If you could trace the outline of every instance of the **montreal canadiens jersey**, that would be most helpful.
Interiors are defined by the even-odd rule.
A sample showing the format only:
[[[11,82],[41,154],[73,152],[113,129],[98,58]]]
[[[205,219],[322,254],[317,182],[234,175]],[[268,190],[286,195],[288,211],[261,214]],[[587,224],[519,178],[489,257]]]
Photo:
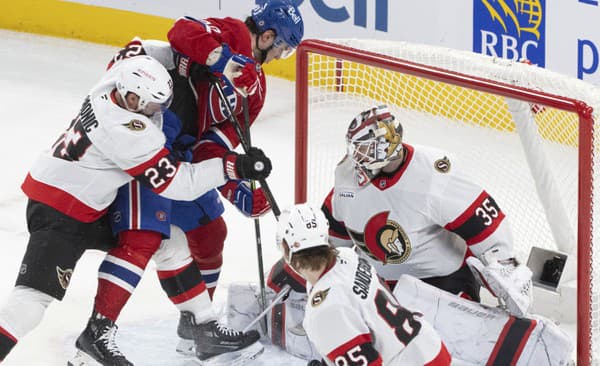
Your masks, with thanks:
[[[229,122],[227,109],[221,100],[216,89],[206,80],[192,80],[186,78],[182,83],[189,84],[191,89],[177,87],[181,82],[173,60],[173,49],[189,57],[189,61],[202,65],[206,64],[207,58],[212,51],[223,44],[229,45],[232,53],[239,53],[253,59],[252,45],[250,32],[244,22],[233,18],[218,18],[196,19],[185,17],[177,20],[168,34],[169,43],[160,41],[134,39],[115,55],[109,66],[121,59],[141,55],[148,55],[157,59],[169,70],[175,81],[176,98],[171,108],[182,120],[184,127],[182,132],[199,138],[199,143],[194,152],[194,162],[222,156],[227,150],[235,149],[240,143],[235,127]],[[255,92],[247,96],[249,121],[252,125],[263,107],[266,95],[266,78],[260,64],[254,63],[258,76]],[[239,122],[244,120],[242,97],[238,92],[227,93],[227,87],[224,86],[228,100]],[[186,103],[177,102],[185,99]]]
[[[46,204],[82,222],[91,222],[102,216],[115,197],[119,187],[134,178],[151,188],[155,192],[168,198],[182,200],[193,200],[214,187],[225,184],[222,159],[211,159],[198,164],[181,163],[164,147],[165,137],[161,129],[161,121],[152,121],[144,115],[130,112],[118,106],[114,98],[116,78],[121,68],[118,62],[107,72],[86,98],[79,113],[66,131],[58,139],[51,148],[38,158],[21,187],[29,198]]]
[[[431,147],[404,145],[406,158],[400,169],[390,176],[380,175],[362,187],[358,185],[352,160],[346,158],[337,167],[335,173],[335,187],[326,200],[325,205],[330,214],[330,234],[334,242],[347,244],[352,243],[371,259],[378,273],[387,280],[397,279],[401,274],[409,274],[418,278],[424,278],[449,275],[463,266],[466,257],[473,254],[479,256],[493,247],[508,258],[512,253],[512,237],[505,215],[491,195],[460,172],[460,168],[446,152]]]
[[[450,356],[437,333],[423,318],[420,313],[411,311],[400,306],[389,290],[380,281],[373,267],[364,259],[358,257],[350,248],[340,248],[338,257],[333,266],[325,271],[314,286],[308,285],[308,300],[303,324],[309,338],[330,365],[450,365]]]

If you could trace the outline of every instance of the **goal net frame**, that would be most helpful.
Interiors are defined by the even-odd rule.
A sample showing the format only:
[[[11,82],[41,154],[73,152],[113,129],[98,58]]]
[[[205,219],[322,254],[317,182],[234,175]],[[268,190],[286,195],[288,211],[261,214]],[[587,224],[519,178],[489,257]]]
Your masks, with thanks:
[[[593,108],[583,101],[567,97],[550,94],[540,90],[531,89],[417,63],[394,57],[365,50],[350,47],[327,41],[315,40],[305,40],[298,47],[296,53],[296,67],[295,154],[295,201],[298,203],[307,201],[308,138],[309,120],[309,90],[311,86],[309,81],[310,55],[316,54],[350,62],[362,64],[391,71],[519,100],[577,114],[579,119],[578,132],[578,177],[577,196],[579,201],[577,211],[578,216],[576,241],[577,249],[577,365],[588,366],[592,364],[592,301],[591,297],[592,261],[592,232],[593,219],[592,215],[594,132]],[[342,78],[341,72],[337,77]]]

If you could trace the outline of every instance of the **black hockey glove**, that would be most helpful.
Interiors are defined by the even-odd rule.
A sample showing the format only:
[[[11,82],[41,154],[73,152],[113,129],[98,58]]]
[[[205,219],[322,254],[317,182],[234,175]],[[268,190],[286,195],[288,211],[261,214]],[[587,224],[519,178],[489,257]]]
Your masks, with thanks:
[[[240,179],[261,180],[267,178],[271,171],[272,167],[270,159],[265,155],[263,151],[252,146],[246,154],[238,154],[231,151],[226,153],[223,159],[225,176],[231,179]]]
[[[173,58],[175,66],[179,75],[186,78],[191,78],[192,82],[195,83],[208,80],[210,71],[208,66],[202,65],[192,61],[189,57],[173,49]]]
[[[327,364],[321,360],[316,360],[316,359],[308,362],[307,366],[323,366]]]

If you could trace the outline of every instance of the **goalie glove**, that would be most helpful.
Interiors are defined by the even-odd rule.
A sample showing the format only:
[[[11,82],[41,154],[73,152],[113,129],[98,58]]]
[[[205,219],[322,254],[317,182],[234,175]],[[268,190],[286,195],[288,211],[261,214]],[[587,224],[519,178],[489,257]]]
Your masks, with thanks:
[[[246,216],[255,218],[261,216],[269,211],[271,208],[261,187],[252,191],[248,181],[243,180],[231,180],[227,183],[219,188],[224,197],[228,199],[232,203]]]
[[[515,258],[497,260],[495,250],[491,250],[483,254],[483,259],[487,264],[475,257],[471,257],[467,258],[467,264],[480,284],[488,289],[493,295],[497,297],[502,305],[504,305],[511,314],[517,317],[524,317],[527,313],[532,301],[532,284],[531,280],[532,274],[531,270],[527,267],[518,263]]]

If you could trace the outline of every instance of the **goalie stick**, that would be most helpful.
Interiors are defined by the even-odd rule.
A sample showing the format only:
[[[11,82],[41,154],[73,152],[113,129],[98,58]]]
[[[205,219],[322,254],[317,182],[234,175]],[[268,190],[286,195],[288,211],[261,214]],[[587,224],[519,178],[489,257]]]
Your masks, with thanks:
[[[282,287],[280,291],[270,304],[253,320],[242,330],[244,333],[247,332],[259,321],[276,305],[288,294],[291,289],[290,285],[287,284]],[[265,328],[265,333],[267,333],[269,329]]]

